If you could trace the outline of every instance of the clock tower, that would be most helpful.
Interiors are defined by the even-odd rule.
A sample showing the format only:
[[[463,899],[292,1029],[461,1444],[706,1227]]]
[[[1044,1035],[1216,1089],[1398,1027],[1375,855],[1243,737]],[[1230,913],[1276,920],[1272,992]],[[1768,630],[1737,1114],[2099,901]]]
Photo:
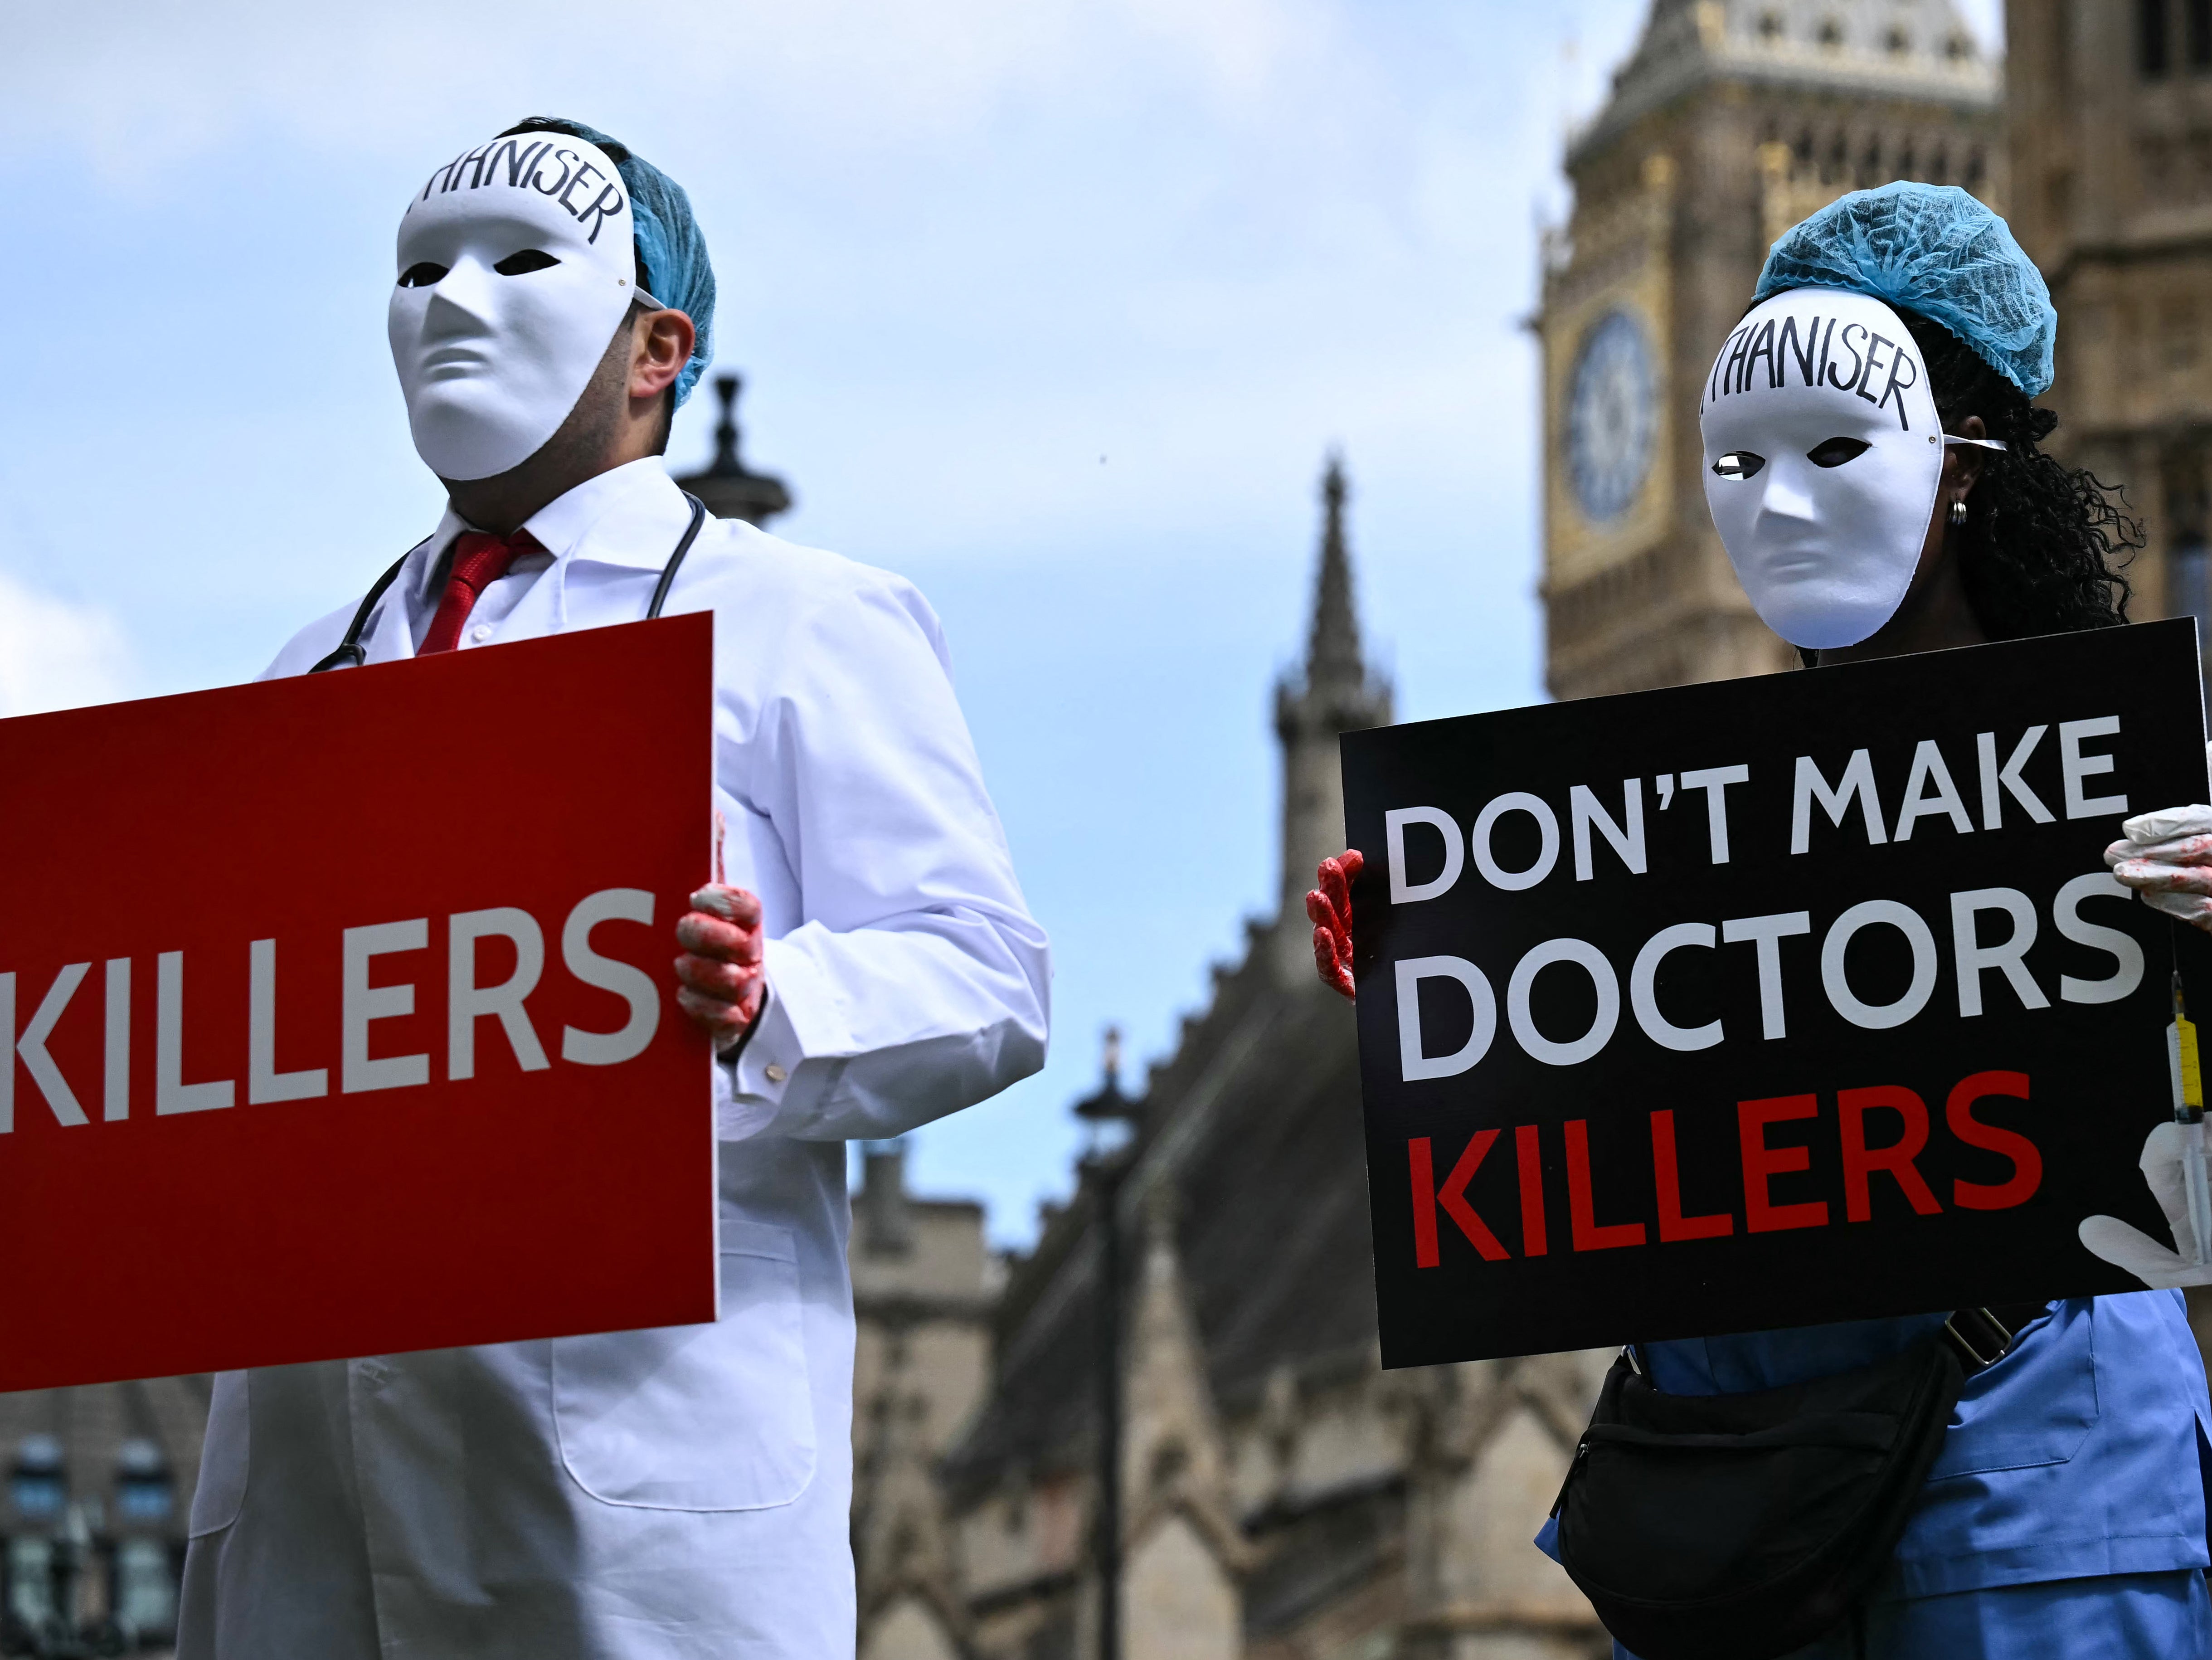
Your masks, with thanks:
[[[1575,199],[1569,222],[1545,235],[1537,333],[1541,343],[1547,682],[1555,697],[1590,696],[1781,670],[1796,659],[1758,620],[1735,579],[1705,508],[1696,394],[1713,354],[1746,306],[1769,243],[1784,228],[1845,192],[1904,178],[1962,185],[2002,209],[2001,78],[1947,0],[1653,0],[1643,35],[1598,115],[1571,140],[1565,161]]]

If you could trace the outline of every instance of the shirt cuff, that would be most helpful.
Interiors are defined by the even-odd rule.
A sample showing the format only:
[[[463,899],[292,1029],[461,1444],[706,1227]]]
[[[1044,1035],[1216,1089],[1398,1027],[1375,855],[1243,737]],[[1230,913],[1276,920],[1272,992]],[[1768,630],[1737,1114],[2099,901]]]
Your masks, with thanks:
[[[847,1049],[836,1026],[836,1002],[804,954],[771,940],[764,955],[765,1006],[750,1031],[719,1065],[728,1094],[717,1101],[718,1139],[741,1140],[765,1132],[789,1111],[802,1109],[802,1098],[814,1093],[808,1058],[841,1055]]]

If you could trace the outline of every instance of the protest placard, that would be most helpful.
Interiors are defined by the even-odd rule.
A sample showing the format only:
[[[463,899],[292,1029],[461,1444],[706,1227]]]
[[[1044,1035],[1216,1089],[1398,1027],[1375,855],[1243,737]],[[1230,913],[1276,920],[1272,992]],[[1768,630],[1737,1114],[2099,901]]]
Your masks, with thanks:
[[[708,1320],[717,1313],[709,1044],[675,1005],[673,925],[708,866],[712,618],[700,614],[283,681],[0,721],[0,1259],[7,1280],[0,1389],[9,1389]]]
[[[2081,1223],[2108,1215],[2169,1246],[2173,1235],[2138,1165],[2152,1129],[2175,1116],[2166,1042],[2172,972],[2212,1011],[2212,953],[2203,937],[2141,904],[2109,876],[2100,855],[2128,815],[2209,799],[2195,626],[2184,620],[1350,733],[1342,740],[1348,840],[1368,860],[1354,891],[1356,980],[1377,1286],[1385,1364],[1410,1365],[2136,1289],[2145,1283],[2084,1247]]]

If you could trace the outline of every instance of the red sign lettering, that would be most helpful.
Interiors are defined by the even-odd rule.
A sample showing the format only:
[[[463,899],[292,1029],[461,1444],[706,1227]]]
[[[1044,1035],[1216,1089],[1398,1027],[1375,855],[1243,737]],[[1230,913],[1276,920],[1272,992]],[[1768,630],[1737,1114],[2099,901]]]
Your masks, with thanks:
[[[1686,1217],[1681,1209],[1674,1111],[1668,1109],[1652,1111],[1650,1120],[1659,1232],[1662,1243],[1729,1236],[1733,1231],[1734,1218],[1727,1213]]]
[[[1852,1223],[1873,1220],[1872,1179],[1879,1174],[1893,1181],[1916,1215],[1938,1215],[1943,1210],[1917,1163],[1929,1146],[1931,1120],[1922,1097],[1900,1085],[1876,1085],[1836,1091],[1837,1138],[1844,1214]],[[1811,1175],[1818,1181],[1837,1169],[1824,1158],[1816,1175],[1812,1146],[1770,1146],[1770,1127],[1820,1116],[1821,1095],[1808,1093],[1738,1103],[1738,1134],[1747,1232],[1758,1233],[1824,1226],[1832,1219],[1827,1199],[1776,1202],[1770,1186],[1776,1177]],[[2011,1178],[1996,1185],[1954,1181],[1954,1205],[1970,1210],[2002,1210],[2024,1203],[2041,1184],[2040,1152],[2025,1135],[1977,1120],[1972,1104],[1990,1095],[2028,1099],[2028,1078],[2019,1072],[1990,1071],[1972,1074],[1950,1091],[1945,1120],[1957,1141],[2003,1156],[2014,1166]],[[1435,1179],[1430,1138],[1408,1140],[1416,1266],[1442,1265],[1437,1212],[1442,1208],[1486,1262],[1504,1262],[1511,1257],[1467,1198],[1468,1189],[1503,1130],[1487,1128],[1472,1136],[1440,1187]],[[1662,1108],[1649,1113],[1652,1190],[1659,1242],[1674,1243],[1729,1237],[1736,1231],[1732,1213],[1684,1213],[1676,1110]],[[1571,1119],[1563,1124],[1572,1250],[1582,1253],[1646,1244],[1647,1225],[1639,1221],[1599,1222],[1588,1119]],[[1523,1257],[1544,1256],[1548,1244],[1540,1125],[1522,1123],[1513,1128]],[[1869,1145],[1869,1116],[1894,1114],[1899,1126],[1894,1140]]]
[[[1966,1078],[1950,1091],[1946,1106],[1947,1124],[1960,1141],[2002,1155],[2012,1162],[2015,1172],[2008,1181],[1995,1185],[1954,1180],[1954,1203],[1961,1208],[1984,1211],[2009,1208],[2024,1203],[2040,1186],[2043,1163],[2037,1147],[2023,1135],[1977,1121],[1971,1113],[1973,1102],[1991,1095],[2025,1100],[2030,1096],[2027,1075],[2011,1071],[1986,1071]]]
[[[1547,1247],[1538,1126],[1531,1124],[1516,1127],[1516,1138],[1522,1224],[1522,1255],[1532,1257],[1546,1255]]]
[[[1586,1120],[1576,1119],[1565,1123],[1571,1223],[1573,1247],[1577,1252],[1642,1245],[1646,1243],[1646,1231],[1642,1222],[1600,1225],[1595,1219]]]
[[[1838,1091],[1839,1130],[1847,1219],[1858,1223],[1872,1219],[1869,1175],[1878,1170],[1893,1177],[1917,1214],[1937,1214],[1941,1207],[1912,1161],[1928,1142],[1929,1123],[1925,1104],[1915,1092],[1898,1085],[1877,1085]],[[1898,1141],[1879,1148],[1869,1148],[1865,1140],[1864,1114],[1874,1108],[1895,1111],[1904,1122]]]
[[[1828,1220],[1828,1208],[1824,1200],[1777,1205],[1771,1201],[1768,1184],[1772,1176],[1807,1171],[1810,1166],[1810,1150],[1802,1146],[1777,1148],[1769,1146],[1765,1136],[1768,1125],[1817,1116],[1818,1097],[1810,1094],[1739,1103],[1739,1129],[1747,1230],[1757,1232],[1825,1225]]]
[[[1504,1261],[1510,1256],[1465,1198],[1465,1190],[1499,1133],[1494,1128],[1480,1131],[1471,1139],[1441,1189],[1434,1186],[1430,1138],[1416,1138],[1407,1143],[1413,1189],[1417,1267],[1439,1267],[1441,1261],[1436,1211],[1440,1206],[1486,1261]]]

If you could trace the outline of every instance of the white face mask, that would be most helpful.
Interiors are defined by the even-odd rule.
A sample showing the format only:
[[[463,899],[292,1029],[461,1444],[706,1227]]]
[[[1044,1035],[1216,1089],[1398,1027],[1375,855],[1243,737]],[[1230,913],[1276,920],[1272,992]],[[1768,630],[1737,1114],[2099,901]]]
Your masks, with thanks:
[[[631,205],[614,163],[596,146],[562,134],[538,132],[500,139],[473,149],[434,173],[404,216],[398,236],[398,280],[387,313],[390,342],[418,454],[442,478],[470,481],[497,475],[523,462],[552,436],[577,403],[637,292]]]
[[[1775,295],[1747,314],[1723,345],[1704,387],[1700,410],[1706,496],[1712,517],[1742,584],[1761,619],[1792,645],[1815,649],[1858,644],[1894,616],[1911,585],[1934,508],[1945,450],[1926,366],[1903,320],[1884,302],[1855,292],[1807,288]]]

